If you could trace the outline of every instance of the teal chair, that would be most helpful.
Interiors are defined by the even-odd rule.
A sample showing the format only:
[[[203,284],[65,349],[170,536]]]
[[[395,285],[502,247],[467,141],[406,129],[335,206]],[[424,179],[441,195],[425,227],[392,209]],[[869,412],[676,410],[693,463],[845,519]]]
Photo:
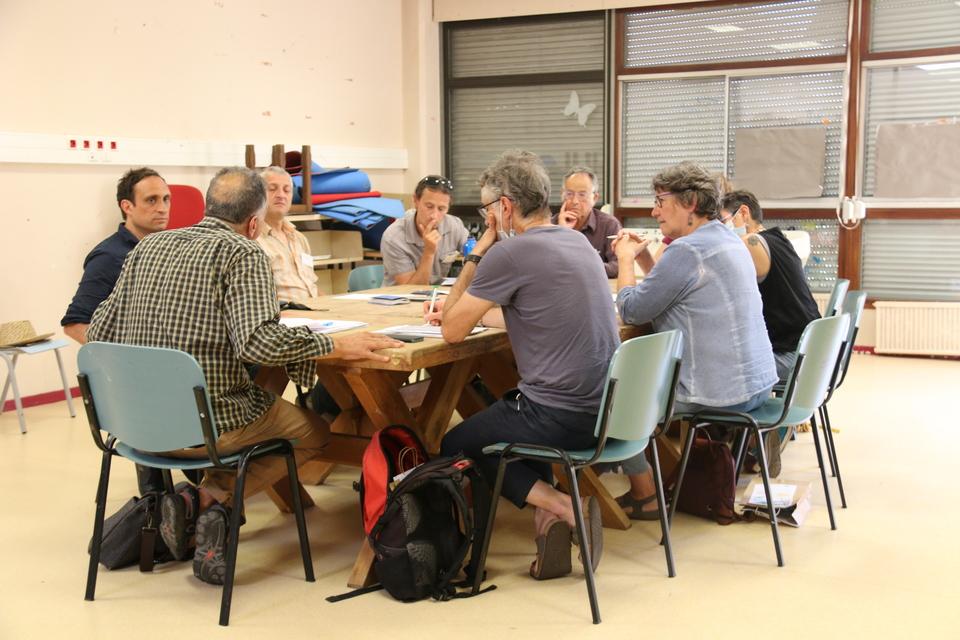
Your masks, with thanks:
[[[836,375],[831,382],[827,392],[827,396],[819,410],[820,422],[824,432],[824,439],[832,476],[836,477],[840,496],[842,508],[847,508],[846,500],[840,472],[828,409],[828,403],[836,389],[840,387],[847,374],[864,309],[867,296],[865,291],[851,291],[846,296],[841,308],[841,313],[849,315],[850,319],[847,336],[841,353]],[[817,421],[815,415],[811,419],[811,426],[814,431],[817,427]]]
[[[280,455],[286,458],[306,580],[313,583],[314,576],[292,445],[288,440],[274,439],[249,446],[234,454],[221,457],[216,450],[217,435],[203,371],[191,355],[177,350],[93,342],[82,347],[78,354],[79,384],[94,442],[102,452],[102,464],[96,498],[96,510],[85,598],[88,602],[94,600],[111,464],[113,456],[122,456],[138,464],[163,470],[166,487],[172,487],[170,469],[225,469],[235,471],[237,476],[226,554],[226,569],[220,609],[220,625],[228,626],[232,596],[239,529],[242,523],[244,485],[249,460],[269,455]],[[151,452],[165,452],[205,445],[208,459],[182,459]]]
[[[384,276],[384,266],[380,264],[360,266],[352,269],[348,277],[348,291],[351,292],[379,288],[382,284]]]
[[[759,443],[765,433],[783,426],[793,426],[809,421],[824,401],[830,384],[836,373],[849,325],[849,318],[846,314],[815,320],[806,327],[799,341],[795,366],[788,379],[783,397],[770,397],[759,407],[749,412],[736,412],[717,409],[707,409],[681,418],[689,420],[690,426],[685,442],[670,506],[670,521],[672,522],[686,467],[697,431],[711,424],[722,425],[746,430]],[[836,527],[817,429],[812,430],[832,531]],[[764,447],[757,447],[767,505],[772,504],[769,472]],[[777,523],[774,510],[770,508],[770,520],[778,566],[784,565]],[[744,459],[743,450],[748,437],[740,437],[736,462],[736,472],[738,476]]]
[[[682,333],[673,330],[628,340],[619,346],[610,362],[596,427],[597,445],[590,450],[568,451],[546,446],[517,443],[500,443],[484,448],[484,454],[501,456],[481,554],[473,588],[474,593],[479,592],[506,466],[512,462],[524,459],[563,465],[572,496],[579,495],[578,480],[580,470],[596,463],[617,463],[642,453],[656,434],[658,426],[670,424],[682,353]],[[663,542],[669,577],[675,577],[675,571],[659,459],[655,445],[651,449]],[[594,624],[601,622],[589,549],[584,543],[580,550]],[[578,538],[586,541],[584,516],[579,500],[573,500]]]
[[[837,315],[841,313],[841,309],[847,292],[849,287],[849,280],[837,278],[824,312],[823,317],[829,317]]]

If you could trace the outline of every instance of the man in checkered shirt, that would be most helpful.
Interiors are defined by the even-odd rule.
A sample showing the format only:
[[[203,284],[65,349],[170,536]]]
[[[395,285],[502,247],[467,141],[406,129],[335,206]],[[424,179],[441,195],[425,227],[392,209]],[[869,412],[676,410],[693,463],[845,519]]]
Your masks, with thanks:
[[[270,261],[255,241],[265,224],[266,196],[263,178],[246,168],[227,168],[215,174],[206,194],[206,217],[195,226],[148,235],[129,253],[113,294],[96,309],[87,333],[88,340],[177,349],[191,354],[204,370],[218,434],[217,450],[227,454],[254,443],[272,438],[296,439],[297,464],[319,455],[329,438],[329,425],[316,414],[298,407],[253,384],[243,363],[285,367],[291,379],[307,388],[314,384],[316,357],[330,356],[346,360],[372,359],[385,362],[390,359],[373,351],[403,346],[401,342],[380,335],[357,333],[333,338],[312,332],[305,327],[291,328],[279,324],[279,310]],[[205,526],[209,535],[224,532],[235,479],[232,473],[208,469],[198,495],[189,489],[177,496],[164,496],[161,534],[177,558],[189,553],[191,526],[197,518],[198,556]],[[270,456],[250,462],[244,495],[252,495],[283,478],[287,469],[283,458]],[[200,558],[194,557],[194,572],[205,581],[216,582],[223,566],[198,566]],[[206,456],[204,448],[179,451],[184,457]]]

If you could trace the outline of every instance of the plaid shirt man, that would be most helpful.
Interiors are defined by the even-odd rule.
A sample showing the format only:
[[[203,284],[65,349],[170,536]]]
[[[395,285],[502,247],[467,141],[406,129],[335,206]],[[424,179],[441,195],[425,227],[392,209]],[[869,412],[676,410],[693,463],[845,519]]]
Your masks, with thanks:
[[[224,222],[208,216],[195,226],[149,235],[128,256],[112,295],[97,308],[87,333],[88,340],[178,349],[193,355],[205,373],[217,429],[221,434],[244,426],[263,416],[276,397],[252,383],[242,362],[273,366],[287,365],[287,373],[293,381],[305,387],[313,386],[316,358],[333,351],[332,339],[303,327],[291,328],[280,325],[277,297],[269,260],[257,243],[238,234]]]

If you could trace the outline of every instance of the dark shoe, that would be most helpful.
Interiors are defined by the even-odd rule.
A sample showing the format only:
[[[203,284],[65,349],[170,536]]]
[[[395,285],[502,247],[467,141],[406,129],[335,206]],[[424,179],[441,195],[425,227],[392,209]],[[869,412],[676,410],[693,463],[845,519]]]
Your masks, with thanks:
[[[632,520],[651,521],[659,520],[659,509],[645,510],[642,507],[652,502],[656,505],[657,501],[655,493],[641,499],[635,499],[629,491],[628,492],[616,498],[616,502]]]
[[[196,488],[185,483],[178,486],[179,492],[163,495],[161,499],[161,521],[159,531],[162,539],[176,560],[183,560],[187,559],[195,544],[194,540],[199,509],[199,495]]]
[[[536,537],[537,557],[530,567],[530,575],[538,580],[544,580],[556,578],[567,575],[572,571],[571,560],[571,529],[561,518],[556,518],[547,522],[543,532]]]
[[[193,567],[194,575],[201,580],[210,584],[223,585],[226,571],[226,547],[230,517],[229,510],[222,505],[218,504],[209,508],[198,517],[196,528],[196,549],[194,554]]]
[[[589,547],[592,570],[597,570],[603,550],[603,530],[599,502],[595,496],[589,496],[582,499],[582,505],[587,541]],[[572,532],[574,544],[580,546],[580,542],[575,528]]]

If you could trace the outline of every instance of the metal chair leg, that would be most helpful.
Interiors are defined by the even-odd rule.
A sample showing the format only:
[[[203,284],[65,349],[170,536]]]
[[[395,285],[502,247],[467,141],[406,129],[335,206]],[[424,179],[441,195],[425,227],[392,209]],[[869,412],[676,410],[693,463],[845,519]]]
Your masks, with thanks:
[[[825,440],[828,441],[833,460],[833,467],[835,474],[841,499],[841,504],[842,508],[847,508],[841,473],[839,466],[836,446],[833,435],[831,423],[826,402],[821,408],[822,410],[826,436]]]
[[[12,387],[14,398],[15,407],[18,418],[20,430],[22,434],[26,433],[25,419],[21,397],[15,371],[18,355],[18,353],[8,357],[6,354],[0,354],[7,363],[8,373],[0,402],[0,412],[7,396],[8,387]]]
[[[681,487],[684,475],[698,427],[691,423],[684,445],[683,451],[677,473],[677,477],[671,497],[667,522],[668,526],[672,526],[672,521],[674,517],[679,497]]]
[[[823,404],[811,417],[811,428],[816,430],[817,424],[817,415],[820,415],[820,424],[824,432],[824,443],[826,450],[828,462],[830,466],[830,474],[832,477],[836,477],[836,471],[834,465],[834,458],[830,444],[827,440],[827,429],[826,422],[823,418]]]
[[[295,458],[291,447],[285,455],[286,460],[294,513],[297,525],[300,547],[304,568],[306,582],[314,582],[315,578],[307,531],[300,492]]]
[[[233,497],[233,505],[227,539],[225,576],[222,594],[219,624],[223,626],[228,626],[231,608],[240,524],[244,505],[243,495],[247,469],[251,451],[247,452],[241,459],[238,465]]]
[[[577,474],[570,465],[565,464],[565,471],[569,485],[571,498],[580,545],[580,552],[586,581],[592,616],[593,624],[599,624],[601,621],[595,586],[590,546],[587,542],[586,528],[577,479]]]
[[[73,403],[70,389],[67,380],[61,356],[58,349],[54,349],[61,379],[65,393],[65,397],[70,415],[73,419],[76,415]]]
[[[738,429],[738,434],[735,443],[735,468],[735,484],[739,482],[740,476],[742,472],[742,468],[745,462],[745,455],[749,438],[748,432],[744,429]]]
[[[676,577],[675,565],[670,534],[670,527],[667,517],[666,504],[660,464],[656,443],[651,441],[650,445],[653,459],[653,473],[658,504],[658,511],[662,534],[661,543],[664,547],[665,554],[668,572],[668,577]]]
[[[762,443],[762,435],[758,427],[754,426],[752,430],[757,442],[762,445],[758,447],[761,466],[761,474],[764,487],[774,543],[778,566],[783,567],[784,563],[775,509],[773,505],[772,494],[765,450]]]
[[[836,526],[829,486],[820,443],[816,425],[812,424],[811,433],[812,431],[817,458],[821,476],[824,492],[830,523],[831,530],[836,530]]]
[[[491,499],[491,503],[485,529],[484,540],[483,538],[481,551],[478,557],[478,565],[475,569],[474,583],[471,593],[478,594],[484,576],[486,559],[492,535],[499,500],[502,489],[502,484],[506,466],[510,461],[501,456],[497,474]]]
[[[85,594],[85,600],[90,601],[94,600],[99,561],[102,542],[106,503],[112,458],[112,453],[105,451],[102,458],[101,471],[96,496],[96,504],[94,528],[91,543],[88,571]]]

